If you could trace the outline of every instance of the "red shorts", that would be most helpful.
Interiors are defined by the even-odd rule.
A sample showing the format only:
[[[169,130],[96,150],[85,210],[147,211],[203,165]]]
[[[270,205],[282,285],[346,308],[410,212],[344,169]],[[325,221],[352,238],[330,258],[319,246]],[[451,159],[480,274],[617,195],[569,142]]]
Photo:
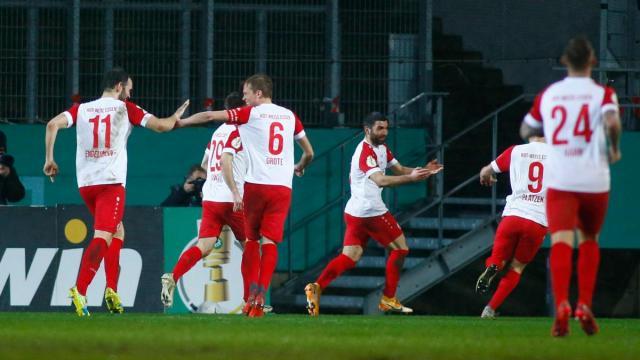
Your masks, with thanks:
[[[283,238],[284,228],[291,201],[291,189],[286,186],[245,183],[244,188],[243,203],[245,219],[245,232],[247,239],[257,241],[263,236],[277,243],[281,242]]]
[[[115,233],[118,225],[122,220],[124,214],[125,204],[125,188],[120,184],[104,184],[102,185],[95,185],[80,187],[79,191],[89,211],[94,218],[94,229],[97,230]]]
[[[609,192],[597,193],[588,193],[563,191],[552,189],[548,189],[546,199],[546,209],[549,226],[549,229],[552,234],[559,231],[579,229],[587,236],[592,237],[599,234],[605,219],[606,212],[608,206]]]
[[[345,213],[344,218],[346,225],[346,229],[343,244],[345,246],[360,246],[364,248],[369,238],[372,238],[383,246],[387,246],[403,234],[403,232],[396,220],[388,211],[386,213],[378,216],[362,218],[353,216]]]
[[[217,237],[219,236],[224,225],[228,225],[231,229],[236,239],[241,242],[245,240],[244,219],[243,211],[233,212],[233,203],[225,202],[202,201],[202,220],[200,226],[198,238],[206,238]]]
[[[530,220],[516,216],[504,216],[498,227],[494,241],[491,257],[487,259],[487,266],[493,264],[497,265],[502,269],[503,262],[507,262],[515,258],[520,263],[527,264],[532,261],[543,242],[548,229],[542,225]]]

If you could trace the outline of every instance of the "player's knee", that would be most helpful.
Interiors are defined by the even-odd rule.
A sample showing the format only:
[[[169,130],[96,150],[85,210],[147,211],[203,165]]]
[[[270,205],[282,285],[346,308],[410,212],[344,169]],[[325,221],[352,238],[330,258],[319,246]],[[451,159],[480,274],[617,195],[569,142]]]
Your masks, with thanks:
[[[198,239],[197,245],[196,245],[201,251],[203,255],[203,257],[206,256],[212,251],[217,238],[213,237],[209,238],[204,238]]]
[[[552,245],[555,244],[560,243],[564,243],[572,247],[573,247],[574,241],[574,232],[571,230],[561,230],[563,231],[558,231],[554,233],[551,235],[551,239]]]
[[[94,233],[94,238],[100,238],[104,239],[107,244],[110,245],[111,242],[113,237],[114,237],[114,234],[107,231],[99,230],[95,230]]]
[[[363,253],[363,251],[362,247],[358,246],[347,246],[343,248],[343,254],[350,258],[355,262],[359,261]]]
[[[114,238],[117,238],[124,242],[125,231],[122,223],[120,223],[117,228],[115,233],[113,235]]]
[[[521,274],[526,266],[526,264],[518,261],[514,259],[511,263],[510,266],[510,268],[519,274]]]

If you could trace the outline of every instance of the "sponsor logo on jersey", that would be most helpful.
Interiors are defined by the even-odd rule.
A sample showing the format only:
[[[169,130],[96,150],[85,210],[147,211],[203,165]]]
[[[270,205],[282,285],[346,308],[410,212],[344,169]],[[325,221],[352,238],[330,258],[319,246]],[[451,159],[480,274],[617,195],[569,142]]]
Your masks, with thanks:
[[[366,162],[369,167],[376,167],[377,165],[377,163],[375,159],[371,155],[367,157]]]

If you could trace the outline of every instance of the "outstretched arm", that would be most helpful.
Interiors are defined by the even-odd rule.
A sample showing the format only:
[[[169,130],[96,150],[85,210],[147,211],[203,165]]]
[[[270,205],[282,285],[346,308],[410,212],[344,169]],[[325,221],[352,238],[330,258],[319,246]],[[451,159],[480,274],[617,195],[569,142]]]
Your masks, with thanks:
[[[442,169],[435,171],[431,170],[422,168],[416,168],[412,170],[410,174],[404,175],[389,176],[385,175],[380,171],[376,171],[368,177],[380,187],[391,187],[410,183],[422,181],[433,175]]]
[[[305,168],[310,164],[314,156],[314,152],[311,144],[307,137],[304,136],[297,141],[298,145],[303,149],[303,153],[298,163],[294,167],[294,171],[297,176],[301,177],[304,173]]]
[[[178,121],[183,114],[186,109],[189,105],[189,100],[187,100],[170,116],[166,118],[158,118],[154,116],[150,116],[145,126],[147,128],[152,130],[156,132],[166,132],[170,131],[175,128]]]
[[[403,166],[398,162],[391,167],[392,172],[396,175],[407,175],[411,174],[414,169],[422,169],[422,167],[417,167],[415,168]],[[443,165],[438,163],[439,162],[435,159],[425,165],[424,169],[430,170],[434,175],[443,169]]]
[[[184,119],[179,120],[176,125],[177,128],[195,126],[207,123],[212,121],[216,121],[223,122],[228,120],[228,116],[226,111],[222,110],[223,111],[206,111],[197,113],[190,116]]]
[[[67,118],[63,113],[61,113],[48,122],[46,127],[45,144],[45,163],[43,169],[44,174],[48,176],[52,183],[59,172],[58,166],[54,159],[54,148],[57,135],[59,129],[67,128],[68,122]]]

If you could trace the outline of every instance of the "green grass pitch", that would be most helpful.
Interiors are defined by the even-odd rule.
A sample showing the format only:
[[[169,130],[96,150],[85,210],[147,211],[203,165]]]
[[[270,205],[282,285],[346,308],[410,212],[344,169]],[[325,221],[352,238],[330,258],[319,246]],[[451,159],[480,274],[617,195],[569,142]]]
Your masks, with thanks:
[[[577,322],[571,321],[571,335],[563,340],[550,337],[551,318],[500,318],[496,320],[462,317],[412,316],[342,316],[322,315],[316,319],[301,315],[269,315],[261,319],[252,319],[237,315],[191,315],[127,314],[116,316],[102,313],[94,314],[89,318],[78,318],[72,313],[0,313],[0,360],[19,359],[191,359],[198,358],[219,359],[380,359],[562,359],[603,359],[607,360],[638,359],[640,355],[640,319],[599,319],[602,332],[592,337],[584,336]]]

